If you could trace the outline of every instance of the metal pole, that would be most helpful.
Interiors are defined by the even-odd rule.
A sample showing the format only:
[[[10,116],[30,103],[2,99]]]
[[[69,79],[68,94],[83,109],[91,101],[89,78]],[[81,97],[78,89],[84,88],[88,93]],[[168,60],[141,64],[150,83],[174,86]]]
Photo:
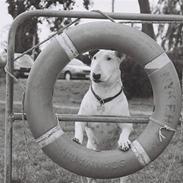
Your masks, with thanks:
[[[105,17],[99,13],[95,12],[70,11],[63,11],[41,10],[33,10],[35,11],[30,11],[20,14],[14,21],[9,32],[8,47],[8,51],[7,68],[10,73],[12,73],[13,69],[14,52],[15,42],[15,36],[18,26],[22,24],[21,23],[30,18],[35,17],[58,17],[79,18],[102,19],[106,19],[106,17]],[[4,165],[4,183],[12,183],[12,148],[13,126],[12,127],[13,120],[13,80],[7,73],[6,76],[6,98],[5,121],[5,138]],[[121,20],[132,20],[155,21],[180,21],[180,24],[183,20],[183,16],[179,15],[158,15],[142,14],[120,13],[104,13],[114,19]]]
[[[11,25],[13,26],[19,22],[23,22],[26,19],[34,17],[60,17],[75,18],[102,19],[107,19],[106,17],[99,13],[94,11],[93,12],[81,11],[62,11],[44,10],[33,10],[35,11],[31,11],[25,12],[16,17],[13,24]],[[183,20],[183,16],[181,15],[167,15],[147,14],[129,13],[119,13],[103,12],[107,15],[114,19],[119,20],[133,20],[152,21],[178,21],[182,22]]]
[[[64,121],[71,122],[76,121],[87,122],[91,123],[89,122],[109,123],[126,123],[143,124],[147,124],[149,121],[149,116],[129,116],[131,117],[125,116],[102,116],[90,115],[86,115],[68,114],[56,114],[57,117],[59,121]],[[22,113],[15,113],[14,116],[14,120],[22,120]],[[24,119],[26,119],[26,114],[24,114]]]
[[[12,119],[13,113],[13,89],[14,85],[13,84],[14,82],[12,77],[10,77],[10,75],[6,73],[6,98],[5,117],[5,137],[4,156],[4,183],[11,183],[12,181],[12,148],[13,130],[13,117]],[[7,65],[8,70],[10,73],[14,73],[13,72],[14,65],[12,61],[14,60],[14,45],[15,41],[14,40],[14,36],[11,35],[13,34],[9,34],[8,41],[8,46]],[[13,39],[13,41],[10,40]]]

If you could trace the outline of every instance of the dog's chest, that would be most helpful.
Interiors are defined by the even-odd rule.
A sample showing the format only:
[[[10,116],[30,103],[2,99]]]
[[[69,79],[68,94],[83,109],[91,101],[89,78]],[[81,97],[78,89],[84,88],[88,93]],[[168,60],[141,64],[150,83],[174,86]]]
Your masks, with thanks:
[[[87,127],[91,129],[94,136],[98,139],[104,140],[105,139],[111,140],[115,140],[115,139],[119,134],[120,129],[119,128],[117,125],[118,124],[110,123],[88,123]]]
[[[85,129],[88,137],[88,139],[95,148],[97,150],[106,150],[113,149],[117,147],[117,142],[119,138],[121,131],[118,124],[114,123],[94,123],[88,122]],[[100,103],[94,96],[91,92],[92,91],[88,91],[83,100],[82,103],[79,114],[96,115],[104,115],[104,116],[108,115],[112,116],[119,115],[129,115],[128,106],[126,102],[127,102],[122,94],[113,100],[102,105]]]
[[[96,150],[107,150],[111,149],[116,148],[117,142],[117,141],[119,138],[120,133],[120,129],[116,124],[112,123],[90,123],[86,128],[86,132],[89,131],[91,132],[87,133],[88,138],[95,147]]]
[[[94,145],[97,151],[98,150],[107,150],[111,149],[116,148],[117,144],[117,139],[118,141],[121,130],[118,125],[119,124],[113,123],[99,123],[95,122],[97,123],[88,123],[86,128],[88,129],[89,133],[87,133],[88,138]],[[101,105],[95,98],[92,102],[92,115],[116,115],[117,110],[114,109],[117,108],[116,104],[112,102]]]

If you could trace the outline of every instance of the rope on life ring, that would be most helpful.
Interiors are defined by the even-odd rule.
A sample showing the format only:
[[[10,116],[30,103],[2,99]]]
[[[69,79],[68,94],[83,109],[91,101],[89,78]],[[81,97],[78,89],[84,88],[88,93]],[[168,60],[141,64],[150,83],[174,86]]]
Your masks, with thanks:
[[[177,126],[181,107],[181,93],[179,81],[176,71],[172,63],[162,48],[157,45],[155,41],[143,33],[130,27],[110,22],[94,22],[80,25],[67,30],[63,34],[58,36],[41,52],[34,65],[29,76],[26,92],[26,111],[29,125],[34,137],[41,146],[43,151],[55,162],[62,167],[82,176],[97,178],[113,178],[125,176],[141,169],[155,159],[163,151],[170,141]],[[78,55],[92,49],[110,49],[125,53],[135,58],[144,68],[147,73],[152,85],[154,97],[155,110],[150,118],[149,123],[142,133],[132,144],[132,148],[127,152],[123,152],[116,150],[98,152],[92,151],[75,143],[63,132],[53,111],[52,100],[52,94],[55,82],[58,74],[70,60]]]

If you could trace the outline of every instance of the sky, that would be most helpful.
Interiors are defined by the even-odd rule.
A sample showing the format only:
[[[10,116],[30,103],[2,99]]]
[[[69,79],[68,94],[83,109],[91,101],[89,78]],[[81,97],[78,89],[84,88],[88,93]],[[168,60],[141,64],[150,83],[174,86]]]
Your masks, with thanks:
[[[13,21],[11,16],[8,13],[7,7],[7,3],[4,2],[7,0],[0,0],[0,47],[2,41],[7,40],[8,34],[8,29]],[[139,9],[138,0],[115,0],[115,12],[134,13],[139,13]],[[112,7],[111,6],[111,1],[113,0],[92,0],[93,2],[93,7],[92,5],[91,9],[96,9],[107,12],[111,12]],[[48,35],[50,33],[47,25],[44,25],[44,26],[40,28],[40,39],[42,40],[46,38]],[[83,7],[82,2],[81,0],[75,0],[76,2],[74,10],[85,10]],[[157,1],[158,0],[150,0],[151,6],[153,6]],[[44,27],[44,33],[42,32],[41,31]]]

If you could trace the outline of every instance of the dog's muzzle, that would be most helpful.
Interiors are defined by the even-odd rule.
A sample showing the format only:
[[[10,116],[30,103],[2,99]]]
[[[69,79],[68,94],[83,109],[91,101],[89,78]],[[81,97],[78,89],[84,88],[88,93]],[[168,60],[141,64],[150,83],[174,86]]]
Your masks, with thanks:
[[[97,74],[93,73],[92,75],[93,81],[97,83],[101,82],[100,77],[101,79],[101,74]]]

